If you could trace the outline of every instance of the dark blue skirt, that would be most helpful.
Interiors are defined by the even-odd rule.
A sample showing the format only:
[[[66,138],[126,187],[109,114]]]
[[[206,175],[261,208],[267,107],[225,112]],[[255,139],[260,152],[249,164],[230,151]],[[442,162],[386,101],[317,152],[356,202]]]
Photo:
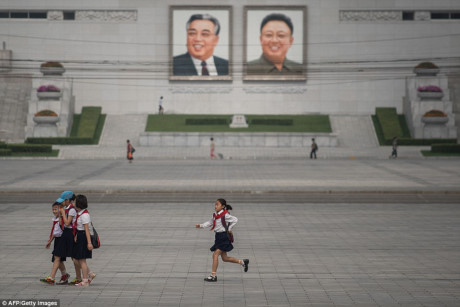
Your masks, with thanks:
[[[61,249],[63,253],[63,256],[70,257],[74,256],[73,255],[74,239],[73,232],[72,228],[64,228],[63,235],[62,233],[61,240]]]
[[[213,246],[209,249],[213,252],[218,249],[222,251],[227,252],[231,251],[233,248],[233,246],[229,240],[226,232],[216,232],[215,235],[215,242]]]
[[[88,244],[85,231],[81,231],[77,231],[77,239],[75,244],[73,248],[73,258],[76,259],[88,259],[92,258],[92,251],[89,251],[87,247]]]
[[[66,256],[64,251],[62,247],[63,247],[62,242],[62,237],[55,237],[54,242],[54,247],[52,253],[52,260],[50,261],[54,262],[55,258],[56,257],[54,256],[59,257],[61,262],[66,261]]]

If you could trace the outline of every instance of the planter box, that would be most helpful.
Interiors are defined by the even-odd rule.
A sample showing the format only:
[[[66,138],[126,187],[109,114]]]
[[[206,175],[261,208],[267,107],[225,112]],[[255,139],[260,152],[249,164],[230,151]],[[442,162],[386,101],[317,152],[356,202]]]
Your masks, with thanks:
[[[61,75],[65,72],[65,68],[61,67],[42,67],[41,66],[40,71],[43,75]]]
[[[440,100],[443,96],[444,95],[443,92],[417,92],[418,97],[422,100]]]
[[[59,120],[59,116],[34,116],[33,119],[34,122],[40,125],[40,124],[49,125],[55,125]]]
[[[447,123],[449,119],[447,118],[449,117],[422,117],[421,120],[423,123],[431,125],[443,125]]]
[[[414,68],[414,73],[418,76],[435,76],[439,73],[440,69],[438,68]]]
[[[55,100],[59,99],[62,95],[62,93],[60,92],[37,92],[37,97],[41,100]]]

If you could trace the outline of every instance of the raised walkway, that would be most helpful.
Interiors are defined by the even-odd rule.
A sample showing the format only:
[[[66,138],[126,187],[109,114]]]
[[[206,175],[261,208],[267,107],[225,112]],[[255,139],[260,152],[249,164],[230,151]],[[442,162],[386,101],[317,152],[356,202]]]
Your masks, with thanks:
[[[108,115],[99,145],[65,146],[53,146],[60,150],[59,159],[124,159],[126,155],[126,140],[130,139],[136,149],[135,158],[140,160],[177,159],[207,159],[209,155],[209,147],[205,146],[197,147],[151,147],[139,145],[139,136],[145,129],[147,115]],[[334,159],[338,158],[353,159],[357,158],[372,159],[388,159],[392,149],[388,146],[379,146],[375,134],[370,116],[330,116],[333,133],[337,133],[339,142],[338,147],[320,147],[318,153],[318,159]],[[310,147],[224,147],[220,145],[220,140],[216,139],[216,152],[221,153],[225,159],[304,159],[309,155]],[[405,159],[422,159],[420,149],[429,149],[429,147],[412,147],[406,146],[400,148],[400,158]]]

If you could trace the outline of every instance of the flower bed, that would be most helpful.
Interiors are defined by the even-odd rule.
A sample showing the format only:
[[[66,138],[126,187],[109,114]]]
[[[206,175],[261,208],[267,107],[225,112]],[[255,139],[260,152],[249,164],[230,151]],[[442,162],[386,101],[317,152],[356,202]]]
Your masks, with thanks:
[[[440,100],[444,95],[442,91],[442,89],[437,86],[433,85],[428,85],[426,86],[421,86],[417,88],[417,96],[422,100]]]
[[[47,63],[42,63],[40,67],[40,71],[45,75],[62,75],[65,71],[65,69],[61,63],[57,62],[45,62]]]
[[[51,67],[55,68],[58,67],[63,68],[63,65],[59,62],[47,61],[49,62],[42,63],[40,67],[43,68],[47,68]]]
[[[442,125],[446,124],[449,120],[446,113],[443,112],[439,110],[429,110],[431,111],[425,113],[423,117],[421,119],[422,122],[426,124],[437,125]]]
[[[48,116],[52,116],[56,117],[59,115],[53,111],[49,110],[43,110],[41,111],[40,111],[34,114],[35,117]]]
[[[438,69],[440,68],[431,62],[422,62],[418,64],[415,68],[426,69]]]
[[[431,111],[427,112],[422,116],[425,117],[447,117],[447,114],[439,110],[429,110]]]
[[[414,73],[420,76],[435,76],[440,71],[439,67],[434,64],[430,62],[421,62],[423,63],[419,63],[415,68],[414,66]]]
[[[44,85],[40,86],[37,90],[37,92],[60,92],[61,90],[55,86],[54,85],[50,85],[46,86],[47,85]]]
[[[417,88],[417,91],[422,92],[442,92],[442,89],[437,86],[433,85],[428,85],[426,86],[421,86]]]

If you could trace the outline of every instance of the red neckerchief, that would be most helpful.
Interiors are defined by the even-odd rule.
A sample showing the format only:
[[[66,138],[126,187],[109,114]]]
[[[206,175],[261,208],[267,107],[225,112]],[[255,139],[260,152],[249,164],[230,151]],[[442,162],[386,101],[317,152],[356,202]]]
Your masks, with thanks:
[[[216,220],[221,218],[223,216],[228,213],[228,211],[224,209],[220,214],[213,213],[213,225],[211,229],[212,231],[215,228],[216,224]]]
[[[55,226],[59,221],[58,219],[57,221],[53,221],[53,225],[52,226],[50,235],[50,239],[52,239],[53,235],[53,233]]]
[[[75,236],[77,232],[77,222],[79,217],[85,213],[86,213],[90,214],[89,213],[87,209],[86,209],[82,211],[81,214],[76,213],[78,214],[77,215],[74,223],[72,226],[73,230],[73,235]]]
[[[71,202],[67,209],[65,209],[65,214],[66,218],[68,217],[70,209],[75,208]],[[63,230],[65,226],[64,223],[63,219],[61,219],[61,227]]]
[[[66,218],[67,216],[68,218],[68,216],[70,209],[74,208],[73,204],[71,202],[67,209],[65,209]]]

